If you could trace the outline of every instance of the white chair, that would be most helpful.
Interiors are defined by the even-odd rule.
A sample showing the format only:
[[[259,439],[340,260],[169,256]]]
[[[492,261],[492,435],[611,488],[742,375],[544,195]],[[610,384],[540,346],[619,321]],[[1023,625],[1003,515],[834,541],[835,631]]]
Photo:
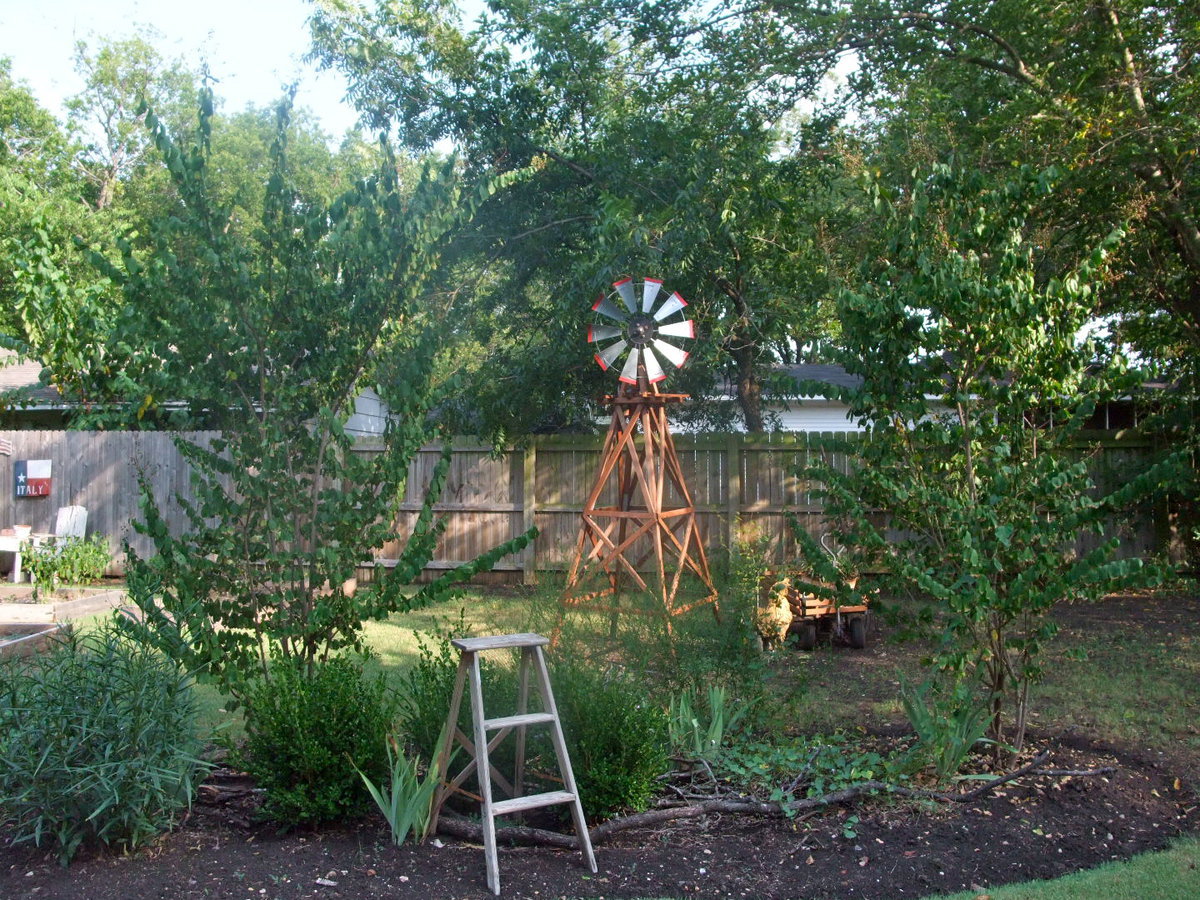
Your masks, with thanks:
[[[56,542],[69,538],[84,539],[88,515],[86,508],[81,506],[66,506],[58,510],[55,526],[53,533],[35,533],[30,536],[33,546],[39,546],[45,543]]]

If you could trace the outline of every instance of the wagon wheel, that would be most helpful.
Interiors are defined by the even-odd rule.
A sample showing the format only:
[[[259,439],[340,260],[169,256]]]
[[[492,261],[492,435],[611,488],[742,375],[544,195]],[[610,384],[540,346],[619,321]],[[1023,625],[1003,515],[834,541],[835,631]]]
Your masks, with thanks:
[[[864,649],[867,643],[866,626],[866,621],[865,616],[857,615],[850,618],[848,622],[847,633],[848,641],[850,646],[855,649]]]

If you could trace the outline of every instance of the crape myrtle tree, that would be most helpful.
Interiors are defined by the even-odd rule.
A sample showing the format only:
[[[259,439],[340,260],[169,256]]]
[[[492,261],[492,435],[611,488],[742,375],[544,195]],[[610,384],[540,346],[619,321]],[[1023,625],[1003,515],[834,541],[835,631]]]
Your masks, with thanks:
[[[899,589],[927,598],[944,630],[930,661],[943,696],[987,705],[991,739],[1019,749],[1024,741],[1031,689],[1041,675],[1041,651],[1056,630],[1049,613],[1060,603],[1091,600],[1118,587],[1155,580],[1158,571],[1136,559],[1119,558],[1119,539],[1104,527],[1114,514],[1173,478],[1168,462],[1132,476],[1124,486],[1109,494],[1100,492],[1074,442],[1096,403],[1129,390],[1131,375],[1121,356],[1079,335],[1109,277],[1106,261],[1120,234],[1115,231],[1087,257],[1049,277],[1039,275],[1041,248],[1029,206],[1051,189],[1052,174],[1020,170],[998,185],[979,174],[940,165],[905,195],[875,185],[874,202],[892,237],[881,257],[864,263],[860,286],[840,298],[845,366],[863,379],[861,388],[844,394],[867,434],[844,448],[858,457],[849,473],[819,464],[810,475],[820,481],[838,539],[861,567],[881,567]],[[1079,551],[1081,537],[1091,535],[1095,548]],[[823,552],[808,541],[810,556]]]
[[[214,202],[208,179],[211,94],[204,91],[196,146],[181,148],[152,114],[146,118],[180,198],[168,216],[151,222],[147,253],[124,243],[118,263],[95,260],[121,289],[124,302],[111,338],[140,408],[179,403],[217,423],[222,436],[205,444],[178,441],[194,472],[190,495],[176,497],[188,520],[182,535],[174,532],[146,482],[139,531],[151,537],[156,552],[147,558],[128,555],[128,589],[142,616],[126,626],[188,667],[208,674],[238,702],[256,677],[267,677],[273,656],[308,667],[342,648],[359,648],[362,622],[444,597],[452,586],[528,544],[528,533],[408,594],[404,591],[431,557],[442,527],[432,513],[448,460],[447,451],[395,568],[352,590],[356,566],[386,542],[400,539],[394,525],[412,456],[432,436],[428,414],[438,398],[429,378],[441,323],[422,299],[448,235],[498,183],[469,188],[455,176],[453,163],[426,167],[416,185],[402,185],[390,153],[377,173],[327,204],[297,193],[287,150],[287,104],[282,105],[258,227],[230,228],[230,208]],[[360,387],[375,386],[394,414],[379,453],[358,453],[343,427]]]
[[[1200,108],[1200,6],[1189,0],[951,0],[933,3],[904,0],[843,0],[826,4],[768,3],[787,38],[771,50],[779,60],[789,55],[799,68],[835,54],[852,54],[857,65],[852,82],[871,128],[871,159],[895,184],[949,156],[999,176],[1016,164],[1059,168],[1059,188],[1036,204],[1044,227],[1042,265],[1048,271],[1067,269],[1120,221],[1126,236],[1112,251],[1106,289],[1093,295],[1093,313],[1109,322],[1113,340],[1131,344],[1172,390],[1159,392],[1144,424],[1194,448],[1200,444],[1194,400],[1200,383],[1200,173],[1195,147]],[[1180,493],[1176,537],[1200,534],[1200,509],[1192,494]]]
[[[623,275],[659,275],[688,299],[702,336],[688,371],[671,386],[710,397],[724,375],[734,387],[738,417],[754,432],[768,427],[762,401],[774,363],[796,361],[797,348],[825,335],[832,324],[828,299],[836,243],[824,238],[838,179],[835,118],[815,117],[804,125],[800,152],[784,152],[778,125],[816,87],[822,70],[781,73],[764,63],[761,48],[778,40],[772,15],[728,15],[721,5],[686,2],[491,3],[477,24],[465,27],[454,4],[438,0],[364,5],[320,0],[313,15],[314,55],[348,77],[351,98],[370,124],[391,128],[404,145],[421,150],[445,139],[460,148],[469,170],[486,175],[529,166],[530,178],[484,205],[460,248],[463,275],[453,287],[453,302],[470,304],[462,339],[478,351],[479,427],[492,434],[585,424],[596,415],[588,401],[611,386],[595,369],[581,343],[588,305],[600,289]],[[528,391],[531,383],[555,385],[556,391]]]

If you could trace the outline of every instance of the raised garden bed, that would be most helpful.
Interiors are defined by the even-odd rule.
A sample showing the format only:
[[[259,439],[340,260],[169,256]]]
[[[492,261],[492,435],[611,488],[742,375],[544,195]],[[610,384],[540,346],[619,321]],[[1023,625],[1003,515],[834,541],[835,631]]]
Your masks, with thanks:
[[[0,589],[0,628],[10,624],[41,624],[68,621],[115,608],[125,601],[126,594],[124,588],[108,585],[62,588],[52,593],[41,593],[35,600],[32,585],[2,585]]]
[[[70,630],[70,624],[65,622],[55,623],[0,623],[0,658],[27,656],[45,649],[56,639]]]

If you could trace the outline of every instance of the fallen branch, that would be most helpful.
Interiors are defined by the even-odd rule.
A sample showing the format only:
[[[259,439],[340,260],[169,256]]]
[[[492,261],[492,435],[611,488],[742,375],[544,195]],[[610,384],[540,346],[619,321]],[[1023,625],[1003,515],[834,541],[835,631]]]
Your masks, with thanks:
[[[966,792],[948,792],[909,788],[879,781],[867,781],[817,797],[798,799],[785,804],[750,801],[716,799],[692,804],[668,806],[607,821],[589,830],[590,842],[597,844],[622,831],[678,820],[696,818],[715,813],[749,814],[774,817],[795,814],[845,803],[864,796],[885,794],[907,798],[959,803],[971,802],[1003,785],[1027,776],[1052,777],[1107,775],[1113,772],[1112,768],[1088,770],[1056,770],[1040,768],[1050,756],[1044,751],[1025,765],[1009,773],[992,779]],[[511,844],[552,846],[577,849],[577,840],[571,835],[523,826],[507,826],[497,830],[497,840]],[[439,833],[474,841],[482,841],[482,827],[463,818],[444,813],[439,822]]]
[[[578,848],[577,840],[573,835],[522,826],[507,826],[497,829],[497,842],[526,846],[553,846],[574,849]],[[437,833],[480,843],[483,839],[481,826],[444,809],[439,816]]]

